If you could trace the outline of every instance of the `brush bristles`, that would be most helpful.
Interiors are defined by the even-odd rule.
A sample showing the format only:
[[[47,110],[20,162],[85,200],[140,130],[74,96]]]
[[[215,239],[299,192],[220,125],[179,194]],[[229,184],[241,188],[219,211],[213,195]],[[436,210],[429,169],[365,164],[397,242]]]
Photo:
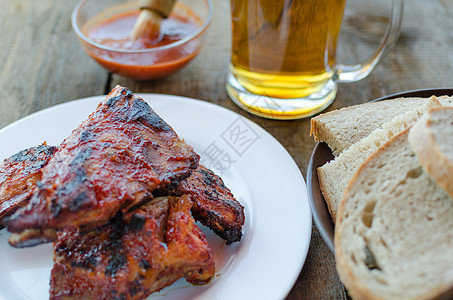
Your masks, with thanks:
[[[131,35],[132,40],[144,39],[153,40],[158,40],[160,37],[160,27],[163,17],[162,15],[152,10],[148,9],[141,9],[141,10]]]

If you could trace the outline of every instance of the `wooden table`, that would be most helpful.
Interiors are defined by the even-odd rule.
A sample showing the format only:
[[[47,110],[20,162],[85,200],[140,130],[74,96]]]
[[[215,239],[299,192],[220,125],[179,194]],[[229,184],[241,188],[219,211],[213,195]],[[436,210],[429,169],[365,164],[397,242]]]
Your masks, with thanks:
[[[254,121],[275,137],[291,154],[304,176],[314,144],[309,134],[310,126],[309,119],[293,121],[272,121],[253,116],[243,111],[232,102],[225,91],[225,82],[230,53],[229,4],[228,0],[214,0],[215,14],[204,49],[199,56],[184,69],[163,79],[147,82],[130,80],[107,72],[90,59],[82,50],[71,28],[70,14],[77,1],[61,0],[18,0],[12,1],[0,0],[1,7],[0,16],[0,128],[5,126],[29,114],[47,107],[75,99],[107,93],[117,84],[129,87],[134,92],[173,94],[195,98],[221,105]],[[406,2],[401,35],[396,46],[370,76],[360,82],[341,85],[336,99],[328,110],[368,101],[385,95],[408,90],[426,88],[452,87],[453,63],[453,1],[443,0],[412,0]],[[364,58],[376,48],[386,26],[387,7],[377,1],[351,0],[348,4],[339,54],[339,58],[351,62]],[[347,294],[336,273],[334,258],[322,240],[314,224],[311,243],[305,264],[297,281],[286,299],[347,299]]]

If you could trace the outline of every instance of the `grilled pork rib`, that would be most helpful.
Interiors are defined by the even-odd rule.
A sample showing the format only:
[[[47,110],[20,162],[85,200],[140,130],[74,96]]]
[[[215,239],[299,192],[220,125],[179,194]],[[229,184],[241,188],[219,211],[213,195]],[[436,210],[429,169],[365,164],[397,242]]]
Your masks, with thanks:
[[[50,299],[142,299],[151,293],[171,284],[183,276],[191,283],[207,282],[214,274],[215,270],[213,257],[203,234],[195,224],[190,212],[192,205],[190,196],[157,198],[121,219],[114,220],[111,224],[87,233],[79,233],[72,229],[67,229],[59,233],[54,249],[54,266],[51,272]]]
[[[44,144],[23,150],[4,160],[0,165],[0,229],[4,228],[3,221],[19,208],[25,205],[30,197],[37,181],[41,179],[42,169],[48,162],[56,151],[56,147]]]
[[[199,164],[199,167],[185,180],[180,183],[176,190],[177,194],[190,194],[194,200],[194,204],[192,211],[195,219],[211,229],[229,244],[233,242],[240,241],[242,236],[242,227],[244,224],[244,208],[235,198],[231,192],[224,184],[223,180],[210,170]]]
[[[10,243],[15,246],[30,246],[55,239],[55,231],[67,227],[75,227],[87,230],[105,224],[118,213],[125,213],[139,206],[153,198],[152,192],[157,189],[162,189],[166,186],[173,186],[190,175],[198,165],[199,157],[192,149],[179,138],[172,128],[156,114],[144,100],[135,96],[126,88],[117,86],[97,108],[60,146],[54,156],[43,169],[42,177],[32,195],[28,205],[18,210],[7,222],[8,231],[12,232]]]
[[[180,196],[185,194],[189,194],[193,196],[194,205],[192,209],[192,213],[197,221],[210,228],[219,236],[224,239],[229,243],[240,241],[242,234],[242,227],[244,223],[244,208],[235,198],[231,192],[224,184],[223,180],[210,170],[199,164],[197,169],[186,179],[180,182],[175,192],[170,192],[171,194]],[[3,184],[8,189],[0,187],[0,199],[4,199],[6,204],[10,210],[14,210],[26,203],[37,180],[41,179],[41,172],[40,165],[44,165],[52,156],[55,151],[56,147],[46,146],[40,146],[21,151],[14,156],[7,159],[0,170],[0,174],[8,174]],[[31,176],[20,178],[11,176],[16,172],[20,174],[25,173]],[[14,184],[21,188],[11,188]],[[15,191],[23,193],[17,196]],[[15,201],[20,197],[23,201]],[[39,176],[32,176],[36,172]],[[39,153],[39,162],[36,157]],[[167,190],[162,194],[168,194]],[[32,169],[33,174],[29,173]],[[28,167],[33,164],[33,167]],[[21,170],[25,168],[28,170]]]

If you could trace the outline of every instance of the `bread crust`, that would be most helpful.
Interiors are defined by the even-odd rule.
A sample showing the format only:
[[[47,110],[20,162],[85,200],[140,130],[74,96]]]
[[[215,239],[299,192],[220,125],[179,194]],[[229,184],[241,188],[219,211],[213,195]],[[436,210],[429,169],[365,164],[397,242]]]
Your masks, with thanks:
[[[453,121],[453,107],[442,107],[433,109],[428,112],[414,125],[409,134],[409,142],[414,151],[415,152],[420,163],[433,178],[435,180],[439,187],[443,188],[453,198],[453,162],[440,147],[439,143],[440,137],[446,140],[453,139],[453,129],[441,133],[435,132],[433,127],[435,122],[436,115],[441,114],[446,114],[452,117],[450,120],[445,121],[445,119],[441,122],[445,123],[445,130],[449,126],[451,126]]]
[[[353,144],[359,141],[373,131],[392,118],[426,102],[429,98],[398,98],[374,102],[368,102],[342,108],[321,114],[311,119],[310,137],[311,135],[316,142],[325,142],[332,151],[335,156],[337,156]]]
[[[336,208],[337,203],[330,197],[330,193],[331,188],[329,188],[326,184],[328,181],[325,174],[324,175],[323,169],[317,167],[318,182],[321,193],[323,196],[324,200],[327,205],[332,222],[335,224],[336,220]]]

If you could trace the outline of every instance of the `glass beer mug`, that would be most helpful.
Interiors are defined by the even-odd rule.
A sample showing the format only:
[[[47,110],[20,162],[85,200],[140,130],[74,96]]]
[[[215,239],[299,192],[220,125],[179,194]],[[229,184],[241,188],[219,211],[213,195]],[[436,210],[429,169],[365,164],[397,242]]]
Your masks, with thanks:
[[[346,0],[231,0],[232,20],[232,54],[227,81],[227,92],[234,102],[251,113],[264,117],[275,119],[296,119],[311,116],[321,111],[331,104],[337,94],[337,83],[358,81],[368,75],[384,55],[395,43],[398,37],[402,18],[403,0],[393,0],[388,28],[377,52],[366,63],[350,66],[336,63],[336,49]]]

